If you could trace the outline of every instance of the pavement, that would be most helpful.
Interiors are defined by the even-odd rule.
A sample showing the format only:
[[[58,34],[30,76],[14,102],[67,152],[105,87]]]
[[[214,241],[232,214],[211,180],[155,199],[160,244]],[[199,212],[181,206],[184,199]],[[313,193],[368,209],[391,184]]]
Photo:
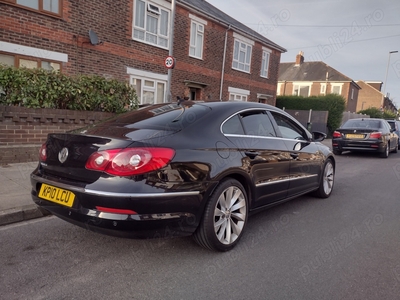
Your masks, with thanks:
[[[49,212],[37,206],[33,201],[31,197],[31,191],[30,174],[37,167],[38,162],[28,162],[24,163],[17,163],[0,165],[0,226],[41,217],[49,215]],[[330,147],[331,147],[331,140],[326,138],[322,143]]]
[[[31,193],[30,174],[36,167],[38,163],[36,162],[28,162],[26,163],[17,163],[0,165],[0,226],[31,219],[42,217],[49,214],[49,213],[36,205],[31,198]]]

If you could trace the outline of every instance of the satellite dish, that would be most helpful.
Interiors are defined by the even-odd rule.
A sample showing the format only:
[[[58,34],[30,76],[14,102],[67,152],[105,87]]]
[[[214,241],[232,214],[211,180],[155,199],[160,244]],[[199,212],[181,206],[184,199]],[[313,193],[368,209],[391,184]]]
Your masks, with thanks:
[[[89,32],[90,43],[93,45],[96,45],[100,44],[99,39],[97,35],[94,31],[90,29]]]

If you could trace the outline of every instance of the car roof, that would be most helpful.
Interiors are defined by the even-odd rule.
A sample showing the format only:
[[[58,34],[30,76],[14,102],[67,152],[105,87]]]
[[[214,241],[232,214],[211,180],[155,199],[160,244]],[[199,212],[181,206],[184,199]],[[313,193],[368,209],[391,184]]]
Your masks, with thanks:
[[[197,102],[200,104],[208,106],[211,108],[215,107],[216,108],[223,107],[223,106],[227,107],[228,106],[236,109],[257,108],[267,109],[274,110],[280,110],[280,109],[274,106],[267,104],[255,102],[250,102],[238,101],[231,100],[227,101],[222,101],[202,102]]]

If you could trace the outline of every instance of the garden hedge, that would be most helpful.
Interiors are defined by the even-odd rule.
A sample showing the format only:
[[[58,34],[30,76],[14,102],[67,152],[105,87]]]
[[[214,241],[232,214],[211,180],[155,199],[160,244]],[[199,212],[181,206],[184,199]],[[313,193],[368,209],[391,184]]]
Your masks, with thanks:
[[[21,106],[29,108],[52,108],[78,110],[100,111],[116,113],[120,113],[137,107],[138,103],[136,92],[128,83],[119,81],[114,79],[107,79],[100,76],[92,75],[69,76],[58,72],[54,72],[41,69],[32,69],[8,67],[0,65],[0,105],[6,105]]]

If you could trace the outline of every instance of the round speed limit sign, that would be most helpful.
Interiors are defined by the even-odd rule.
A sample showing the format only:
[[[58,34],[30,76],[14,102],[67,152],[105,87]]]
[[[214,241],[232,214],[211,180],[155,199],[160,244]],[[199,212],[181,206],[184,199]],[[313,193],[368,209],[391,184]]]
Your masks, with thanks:
[[[174,68],[175,64],[175,60],[172,56],[168,56],[165,60],[164,64],[166,68],[170,69]]]

